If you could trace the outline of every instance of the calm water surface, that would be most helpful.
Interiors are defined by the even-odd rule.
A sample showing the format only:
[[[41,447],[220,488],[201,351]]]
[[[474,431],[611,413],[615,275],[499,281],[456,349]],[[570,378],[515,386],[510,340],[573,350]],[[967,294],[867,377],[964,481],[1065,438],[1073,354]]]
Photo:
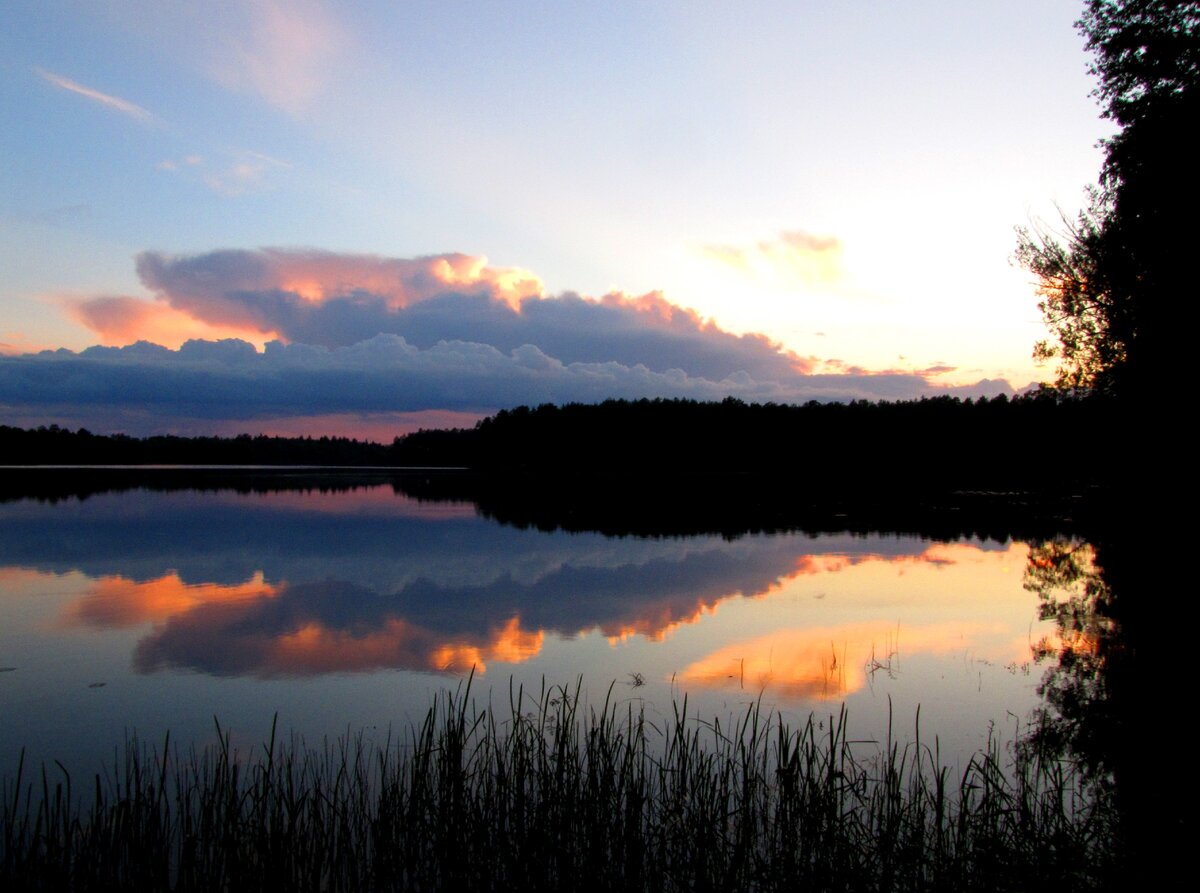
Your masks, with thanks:
[[[640,538],[518,529],[485,519],[470,502],[419,502],[383,484],[335,492],[292,490],[260,493],[130,490],[53,501],[11,499],[0,507],[0,774],[11,774],[23,747],[34,762],[57,759],[76,772],[94,772],[134,730],[145,739],[205,744],[215,739],[214,718],[246,749],[266,738],[274,718],[312,743],[359,730],[380,738],[422,716],[437,692],[463,684],[474,667],[473,695],[508,707],[510,684],[532,690],[583,679],[586,700],[598,705],[608,694],[661,718],[686,696],[690,714],[726,718],[757,699],[795,720],[848,708],[852,737],[871,740],[886,736],[889,709],[898,739],[912,740],[919,707],[921,740],[938,738],[944,762],[959,765],[993,733],[1010,740],[1038,702],[1034,647],[1055,637],[1053,624],[1038,620],[1038,598],[1023,586],[1030,555],[1029,543],[968,538],[946,542],[912,536],[792,533]]]

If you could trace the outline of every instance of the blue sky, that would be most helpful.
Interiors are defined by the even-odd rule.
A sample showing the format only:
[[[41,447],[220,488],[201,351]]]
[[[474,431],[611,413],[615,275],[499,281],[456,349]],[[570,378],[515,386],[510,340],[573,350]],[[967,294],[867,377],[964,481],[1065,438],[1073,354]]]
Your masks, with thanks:
[[[62,374],[19,354],[148,340],[170,347],[169,357],[135,362],[166,363],[191,387],[226,387],[184,375],[176,350],[188,337],[308,346],[317,323],[341,331],[352,308],[358,340],[323,339],[324,363],[341,371],[371,335],[400,340],[412,356],[382,377],[407,375],[419,359],[439,398],[313,408],[333,426],[431,409],[478,414],[498,402],[585,397],[573,382],[610,373],[684,374],[682,393],[838,397],[836,386],[803,376],[846,376],[842,396],[879,394],[866,372],[910,377],[908,395],[1002,378],[1019,388],[1052,372],[1033,368],[1029,351],[1043,331],[1029,275],[1011,265],[1015,225],[1075,211],[1100,164],[1096,141],[1112,130],[1094,105],[1074,0],[1003,3],[560,3],[76,2],[8,0],[0,11],[0,335],[8,367],[0,370],[0,421],[87,420],[94,426],[186,429],[213,425],[212,416],[130,403],[112,384],[82,391],[47,390]],[[797,378],[716,378],[685,357],[663,366],[646,337],[713,351],[733,344],[786,355]],[[542,314],[609,333],[571,355],[550,348],[566,342],[523,325],[522,298],[558,302],[564,294],[595,303],[590,323],[564,312]],[[441,359],[495,350],[477,375],[447,379],[428,352],[439,346],[436,330],[409,330],[428,304],[426,317],[457,321],[443,335]],[[526,354],[496,335],[499,326],[563,367],[531,389]],[[245,408],[235,422],[268,428],[304,414],[294,399],[286,408]],[[665,377],[618,395],[673,393]],[[78,357],[61,356],[98,382],[110,380]],[[128,351],[87,360],[115,365],[135,361]],[[471,398],[482,376],[490,376],[487,397]]]

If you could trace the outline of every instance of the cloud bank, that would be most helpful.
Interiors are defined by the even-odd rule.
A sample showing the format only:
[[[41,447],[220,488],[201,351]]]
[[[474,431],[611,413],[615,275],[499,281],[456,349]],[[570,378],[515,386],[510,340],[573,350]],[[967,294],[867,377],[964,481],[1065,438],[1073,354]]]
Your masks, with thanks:
[[[76,302],[70,312],[112,346],[0,358],[0,405],[10,418],[31,419],[41,414],[64,425],[75,418],[102,429],[105,416],[126,430],[184,430],[197,420],[261,422],[265,420],[436,411],[484,413],[511,405],[665,397],[790,402],[811,400],[904,399],[951,392],[931,385],[924,374],[903,372],[814,374],[816,368],[837,368],[836,362],[796,356],[760,334],[735,335],[654,293],[635,297],[615,292],[595,299],[572,293],[547,296],[537,276],[523,269],[490,267],[484,258],[452,254],[407,259],[307,250],[222,250],[187,257],[147,251],[137,256],[137,273],[154,300],[125,296],[101,296]],[[1011,392],[1006,383],[983,381],[966,393]],[[196,335],[171,348],[152,343],[174,335]]]

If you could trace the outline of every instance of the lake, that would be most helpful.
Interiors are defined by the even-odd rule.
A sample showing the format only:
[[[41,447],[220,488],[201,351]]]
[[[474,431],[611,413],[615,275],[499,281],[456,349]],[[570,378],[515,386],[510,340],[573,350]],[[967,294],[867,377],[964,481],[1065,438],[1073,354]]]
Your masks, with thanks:
[[[14,772],[21,750],[36,764],[57,759],[73,772],[90,773],[111,762],[128,735],[201,746],[217,739],[214,719],[246,750],[268,738],[273,720],[312,743],[359,731],[379,740],[421,718],[439,691],[468,684],[477,702],[507,706],[515,691],[581,683],[586,703],[628,702],[657,721],[687,699],[688,713],[702,720],[740,714],[755,700],[795,721],[848,710],[851,736],[868,748],[889,734],[903,740],[938,741],[943,763],[960,767],[993,736],[1011,742],[1041,702],[1037,689],[1047,668],[1034,657],[1061,649],[1059,626],[1040,617],[1041,598],[1028,587],[1040,539],[988,531],[988,536],[874,532],[779,526],[742,532],[622,535],[497,522],[468,498],[416,498],[420,489],[383,476],[303,477],[293,474],[237,483],[102,486],[47,496],[8,494],[0,510],[0,775]]]

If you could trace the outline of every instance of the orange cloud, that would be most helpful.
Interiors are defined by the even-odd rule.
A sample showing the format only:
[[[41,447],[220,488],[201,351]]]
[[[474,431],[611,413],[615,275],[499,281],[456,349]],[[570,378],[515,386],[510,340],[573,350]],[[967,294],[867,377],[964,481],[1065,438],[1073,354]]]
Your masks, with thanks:
[[[396,616],[385,617],[375,626],[332,627],[316,618],[276,633],[260,623],[245,624],[247,618],[261,617],[269,602],[285,593],[287,584],[266,584],[261,571],[242,584],[187,584],[175,573],[141,582],[118,576],[104,577],[91,582],[83,596],[67,607],[60,620],[65,625],[106,629],[129,628],[153,622],[157,629],[138,645],[136,664],[144,671],[166,664],[186,665],[198,655],[217,662],[216,672],[241,671],[248,668],[261,675],[304,675],[344,671],[362,671],[389,667],[437,671],[486,671],[489,662],[521,663],[535,657],[542,648],[545,632],[523,630],[516,615],[482,633],[465,633],[449,637]],[[9,585],[28,576],[39,580],[45,575],[6,568]]]
[[[664,327],[678,326],[712,334],[725,334],[715,321],[703,317],[692,309],[674,303],[665,298],[662,292],[657,290],[635,297],[619,291],[610,292],[599,298],[599,303],[605,306],[630,309],[657,325]],[[737,337],[742,343],[755,345],[766,351],[786,359],[793,372],[800,374],[810,374],[816,362],[810,357],[802,357],[764,335],[757,333],[748,333]]]
[[[0,355],[7,356],[18,356],[24,354],[34,353],[52,348],[45,344],[33,342],[20,332],[10,332],[3,336],[5,340],[0,341]]]
[[[360,672],[388,668],[444,672],[487,671],[489,662],[519,663],[537,656],[543,646],[544,632],[523,630],[516,616],[482,634],[466,633],[449,637],[393,614],[369,626],[331,626],[317,619],[309,619],[286,630],[274,632],[246,619],[260,616],[262,601],[204,605],[177,616],[138,644],[133,661],[140,672],[149,672],[164,666],[187,666],[223,675],[250,673],[260,676],[297,675],[305,676],[336,672]]]
[[[808,555],[799,556],[796,561],[796,569],[792,577],[808,576],[826,573],[836,573],[873,556],[852,556],[843,554],[832,553],[828,554]]]
[[[781,591],[791,582],[802,577],[838,573],[855,566],[873,563],[895,566],[898,573],[904,573],[904,565],[932,565],[936,567],[953,565],[981,554],[974,545],[962,543],[936,543],[915,555],[884,555],[872,553],[850,554],[832,553],[799,555],[795,560],[793,570],[756,591],[732,592],[713,598],[701,598],[680,610],[679,606],[671,603],[640,606],[641,613],[638,617],[600,626],[600,630],[614,645],[636,635],[652,641],[662,641],[679,628],[695,623],[704,615],[714,613],[725,602],[733,598],[763,599]]]
[[[486,672],[488,661],[519,663],[535,657],[541,650],[544,633],[522,631],[517,617],[480,639],[465,638],[448,642],[436,642],[428,631],[399,618],[390,618],[379,628],[366,633],[340,629],[331,629],[315,622],[261,644],[261,651],[256,669],[267,674],[309,675],[332,672],[365,671],[388,667],[448,672]]]
[[[498,268],[489,266],[486,257],[454,254],[408,259],[314,251],[292,251],[265,248],[260,254],[266,262],[244,286],[259,290],[274,288],[297,294],[310,303],[320,303],[335,298],[365,293],[385,298],[388,309],[407,307],[451,289],[481,290],[519,310],[521,297],[542,295],[542,282],[533,272],[518,268]],[[173,280],[171,285],[178,289],[179,281]]]
[[[697,601],[688,609],[678,612],[673,604],[650,605],[647,612],[631,620],[601,625],[600,630],[607,638],[611,645],[616,645],[634,636],[640,636],[648,640],[659,642],[664,640],[678,628],[695,623],[704,614],[713,613],[721,603],[736,596],[736,592],[708,601],[702,599]]]
[[[877,563],[900,566],[908,564],[921,565],[950,566],[981,553],[974,545],[962,543],[935,543],[918,554],[886,555],[871,553],[848,554],[834,553],[803,555],[796,559],[795,570],[787,579],[792,580],[800,577],[829,573],[834,574],[860,564]]]
[[[696,311],[673,303],[667,300],[660,291],[652,291],[637,297],[620,291],[612,291],[599,298],[601,303],[607,306],[628,308],[653,319],[658,323],[669,324],[677,321],[700,328],[715,328],[714,324],[700,316]]]
[[[63,619],[66,624],[106,628],[126,628],[149,622],[160,622],[203,605],[271,598],[279,594],[282,588],[265,582],[262,573],[258,572],[243,584],[225,585],[211,583],[187,584],[176,574],[169,574],[154,580],[140,582],[119,576],[104,577],[96,580],[89,586],[84,596],[68,607]]]
[[[66,306],[68,315],[97,334],[102,345],[109,346],[122,346],[145,340],[174,350],[190,339],[220,340],[227,338],[240,338],[254,344],[260,351],[267,341],[278,339],[278,333],[249,326],[232,325],[202,320],[162,302],[152,302],[128,296],[106,296],[88,299],[67,299]]]
[[[488,639],[481,645],[460,642],[443,645],[432,652],[429,658],[431,669],[464,672],[473,668],[479,673],[486,672],[488,660],[510,663],[521,663],[534,657],[540,652],[544,639],[544,631],[529,632],[521,630],[518,617],[513,617],[506,625],[492,631]]]
[[[520,268],[489,267],[486,257],[452,254],[407,259],[312,250],[267,249],[255,251],[220,251],[198,256],[175,256],[145,251],[137,257],[137,271],[143,283],[162,301],[197,321],[273,334],[272,313],[287,312],[288,301],[317,306],[336,299],[355,305],[366,300],[392,312],[452,291],[483,294],[518,311],[522,298],[542,296],[542,283],[535,274]]]
[[[201,260],[146,252],[138,257],[138,275],[158,299],[152,302],[125,295],[66,300],[67,315],[98,334],[106,346],[122,346],[143,340],[173,348],[190,339],[216,340],[237,337],[255,344],[260,350],[268,340],[290,340],[272,323],[271,308],[254,307],[239,297],[248,293],[289,295],[307,305],[319,305],[335,299],[354,302],[367,295],[393,311],[451,291],[483,293],[519,312],[523,298],[541,298],[544,286],[534,273],[517,267],[489,267],[486,257],[455,254],[408,259],[314,251],[267,249],[255,252],[218,252]],[[239,183],[253,175],[254,165],[236,168],[231,176]]]
[[[841,699],[866,685],[872,659],[897,645],[901,654],[942,653],[959,650],[988,629],[979,623],[945,622],[899,629],[895,626],[881,623],[864,623],[830,627],[779,630],[754,639],[729,645],[690,665],[678,677],[686,683],[715,688],[742,688],[752,691],[770,689],[790,697],[813,699]]]
[[[713,244],[700,247],[701,253],[709,259],[746,275],[776,279],[808,285],[825,285],[839,280],[843,275],[841,241],[832,236],[819,236],[798,230],[782,231],[773,239],[762,240],[747,246]]]

